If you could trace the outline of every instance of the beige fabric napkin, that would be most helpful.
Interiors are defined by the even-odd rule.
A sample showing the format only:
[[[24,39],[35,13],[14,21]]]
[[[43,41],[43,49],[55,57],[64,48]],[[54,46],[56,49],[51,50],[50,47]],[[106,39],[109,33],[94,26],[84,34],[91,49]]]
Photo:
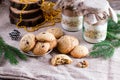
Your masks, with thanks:
[[[28,57],[28,61],[22,61],[20,60],[18,65],[12,65],[7,61],[1,66],[0,67],[0,78],[18,79],[23,80],[120,80],[120,48],[117,48],[115,52],[113,57],[110,59],[106,60],[99,58],[89,58],[77,59],[71,58],[73,59],[73,63],[69,65],[52,66],[49,62],[53,55],[55,55],[59,53],[55,51],[54,51],[47,55],[42,57],[32,58],[34,57]],[[23,29],[19,29],[14,25],[10,24],[9,19],[9,8],[5,6],[0,7],[0,34],[3,38],[8,44],[16,47],[19,48],[19,42],[11,40],[8,34],[10,32],[14,29],[18,29],[22,34],[23,35],[29,32],[24,31]],[[93,44],[90,44],[84,41],[82,37],[82,30],[78,32],[68,32],[64,30],[65,34],[73,35],[79,39],[81,45],[84,45],[90,49],[91,48]],[[76,67],[77,62],[81,61],[83,60],[87,60],[89,63],[89,67],[84,69],[83,69]],[[46,27],[48,28],[43,28],[33,33],[36,34],[49,28],[51,27]],[[61,24],[59,23],[54,26],[55,27],[61,27]]]

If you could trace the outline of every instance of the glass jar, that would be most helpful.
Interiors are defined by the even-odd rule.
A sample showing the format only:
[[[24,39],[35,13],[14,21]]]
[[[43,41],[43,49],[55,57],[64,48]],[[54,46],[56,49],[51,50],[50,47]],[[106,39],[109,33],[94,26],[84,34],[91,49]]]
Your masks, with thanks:
[[[107,35],[107,30],[108,18],[111,17],[116,23],[117,21],[117,16],[113,9],[111,8],[109,2],[106,0],[98,0],[100,1],[96,0],[92,1],[94,0],[85,0],[84,3],[85,7],[86,6],[84,18],[84,23],[83,36],[84,40],[91,43],[97,43],[101,42],[105,40]]]
[[[62,21],[61,22],[62,26],[65,30],[72,31],[77,31],[81,29],[83,25],[82,26],[83,22],[83,16],[79,16],[73,17],[65,16],[63,13],[62,15]]]
[[[82,29],[83,23],[83,16],[75,13],[74,10],[66,10],[68,9],[62,11],[62,19],[61,24],[63,28],[64,29],[68,31],[80,31],[78,30]]]
[[[102,23],[93,25],[90,24],[85,21],[84,22],[83,36],[84,40],[91,43],[96,43],[104,41],[106,39],[107,31],[107,24],[108,24],[107,20],[103,21]]]

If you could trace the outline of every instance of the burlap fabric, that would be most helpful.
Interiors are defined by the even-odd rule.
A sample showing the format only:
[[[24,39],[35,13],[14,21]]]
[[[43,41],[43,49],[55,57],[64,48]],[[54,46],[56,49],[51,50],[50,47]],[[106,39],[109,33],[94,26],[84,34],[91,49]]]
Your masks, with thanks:
[[[27,61],[23,61],[19,60],[19,64],[17,65],[12,65],[7,61],[3,63],[0,67],[0,78],[14,79],[27,80],[120,80],[120,48],[117,48],[115,52],[113,57],[110,59],[106,60],[99,58],[89,58],[77,59],[71,58],[73,59],[73,63],[69,65],[52,66],[49,62],[53,55],[55,55],[59,53],[56,51],[54,51],[47,55],[42,57],[33,58],[29,56]],[[18,43],[19,45],[19,42],[11,40],[8,34],[10,32],[14,29],[18,29],[22,34],[23,35],[29,32],[24,31],[23,29],[19,29],[14,25],[10,24],[9,17],[9,9],[8,7],[4,5],[5,6],[0,6],[0,34],[3,38],[8,44],[16,47],[19,48]],[[70,32],[64,31],[66,35],[67,34],[72,35],[78,38],[80,42],[81,45],[85,45],[90,50],[93,44],[88,43],[83,40],[82,35],[82,31],[76,32]],[[84,69],[76,67],[77,62],[81,61],[83,60],[87,60],[89,63],[89,67]],[[45,28],[43,28],[33,33],[35,34],[40,33],[38,32],[44,31],[49,28],[54,26],[52,26]],[[61,27],[61,26],[60,22],[53,27]]]

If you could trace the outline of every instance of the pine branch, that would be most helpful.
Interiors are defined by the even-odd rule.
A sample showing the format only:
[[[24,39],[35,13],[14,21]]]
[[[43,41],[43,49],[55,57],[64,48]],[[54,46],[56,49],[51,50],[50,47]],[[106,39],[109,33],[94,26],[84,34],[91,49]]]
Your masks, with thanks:
[[[11,50],[7,49],[6,48],[5,54],[5,58],[9,60],[11,64],[17,64],[18,63],[18,59],[17,61],[16,57]]]
[[[15,51],[15,53],[19,58],[23,60],[27,60],[26,54],[25,56],[23,53],[22,53],[16,48],[9,45],[6,46],[13,51],[14,53]]]
[[[102,49],[104,48],[97,48],[97,49],[92,51],[90,54],[90,56],[95,57],[101,57],[102,56],[104,52],[102,51],[105,51],[107,48]]]
[[[110,43],[115,47],[115,48],[120,47],[120,40],[115,40]]]
[[[120,40],[120,37],[116,36],[114,33],[108,32],[107,33],[107,40],[112,40],[116,39]]]
[[[110,42],[106,41],[102,41],[104,42],[100,42],[99,44],[95,44],[93,47],[93,50],[98,49],[96,48],[103,47],[110,46]]]
[[[112,56],[114,52],[113,53],[114,47],[112,47],[110,43],[108,44],[109,43],[105,44],[106,43],[102,44],[101,43],[99,44],[98,44],[93,47],[94,49],[90,54],[90,56],[95,57],[102,57],[106,59],[112,57]]]
[[[4,42],[2,38],[0,36],[0,57],[2,55],[3,51],[3,44]]]
[[[1,45],[0,48],[0,58],[3,52],[2,48],[1,50]]]
[[[116,48],[109,48],[109,50],[107,50],[106,54],[105,52],[103,58],[107,59],[112,57],[114,53],[115,49]]]
[[[0,37],[0,46],[3,46],[5,44],[4,40]]]
[[[120,20],[117,22],[119,23],[115,23],[112,19],[109,19],[108,22],[108,32],[118,33],[116,34],[120,33]],[[119,16],[120,16],[119,14],[118,17],[119,18],[120,18]]]
[[[18,64],[18,63],[17,57],[21,58],[19,59],[26,60],[27,59],[26,55],[25,55],[22,53],[16,48],[5,43],[3,39],[2,38],[1,36],[0,39],[0,52],[1,56],[3,52],[4,53],[4,57],[9,60],[11,64]]]

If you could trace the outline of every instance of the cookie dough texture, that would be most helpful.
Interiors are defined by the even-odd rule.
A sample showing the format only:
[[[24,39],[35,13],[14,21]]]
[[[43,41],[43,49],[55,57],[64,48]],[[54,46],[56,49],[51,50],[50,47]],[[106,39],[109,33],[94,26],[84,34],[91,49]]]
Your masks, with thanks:
[[[79,46],[81,45],[77,46],[70,52],[70,53],[72,57],[77,58],[81,58],[86,57],[89,53],[88,49],[84,46]]]
[[[52,33],[56,38],[57,39],[64,35],[64,34],[61,28],[51,28],[47,30],[47,32]]]
[[[50,48],[50,44],[46,42],[37,42],[33,50],[33,54],[36,55],[43,55],[48,52],[49,48]]]
[[[68,56],[64,54],[57,54],[59,55],[55,55],[51,60],[51,64],[55,66],[57,65],[68,64],[72,63],[73,62],[71,58]]]
[[[31,50],[31,48],[32,50],[36,42],[35,41],[35,35],[30,33],[25,35],[24,35],[20,41],[20,44],[19,45],[21,50],[25,52],[27,52]]]
[[[52,33],[46,32],[42,32],[36,35],[36,39],[39,41],[48,41],[48,42],[52,41],[56,39],[55,37]]]
[[[57,47],[60,52],[64,54],[66,54],[70,52],[75,46],[79,45],[79,42],[77,38],[76,38],[72,36],[67,35],[63,36],[58,40]]]
[[[56,39],[54,40],[50,42],[49,41],[50,46],[49,50],[54,49],[57,45],[57,40]]]

